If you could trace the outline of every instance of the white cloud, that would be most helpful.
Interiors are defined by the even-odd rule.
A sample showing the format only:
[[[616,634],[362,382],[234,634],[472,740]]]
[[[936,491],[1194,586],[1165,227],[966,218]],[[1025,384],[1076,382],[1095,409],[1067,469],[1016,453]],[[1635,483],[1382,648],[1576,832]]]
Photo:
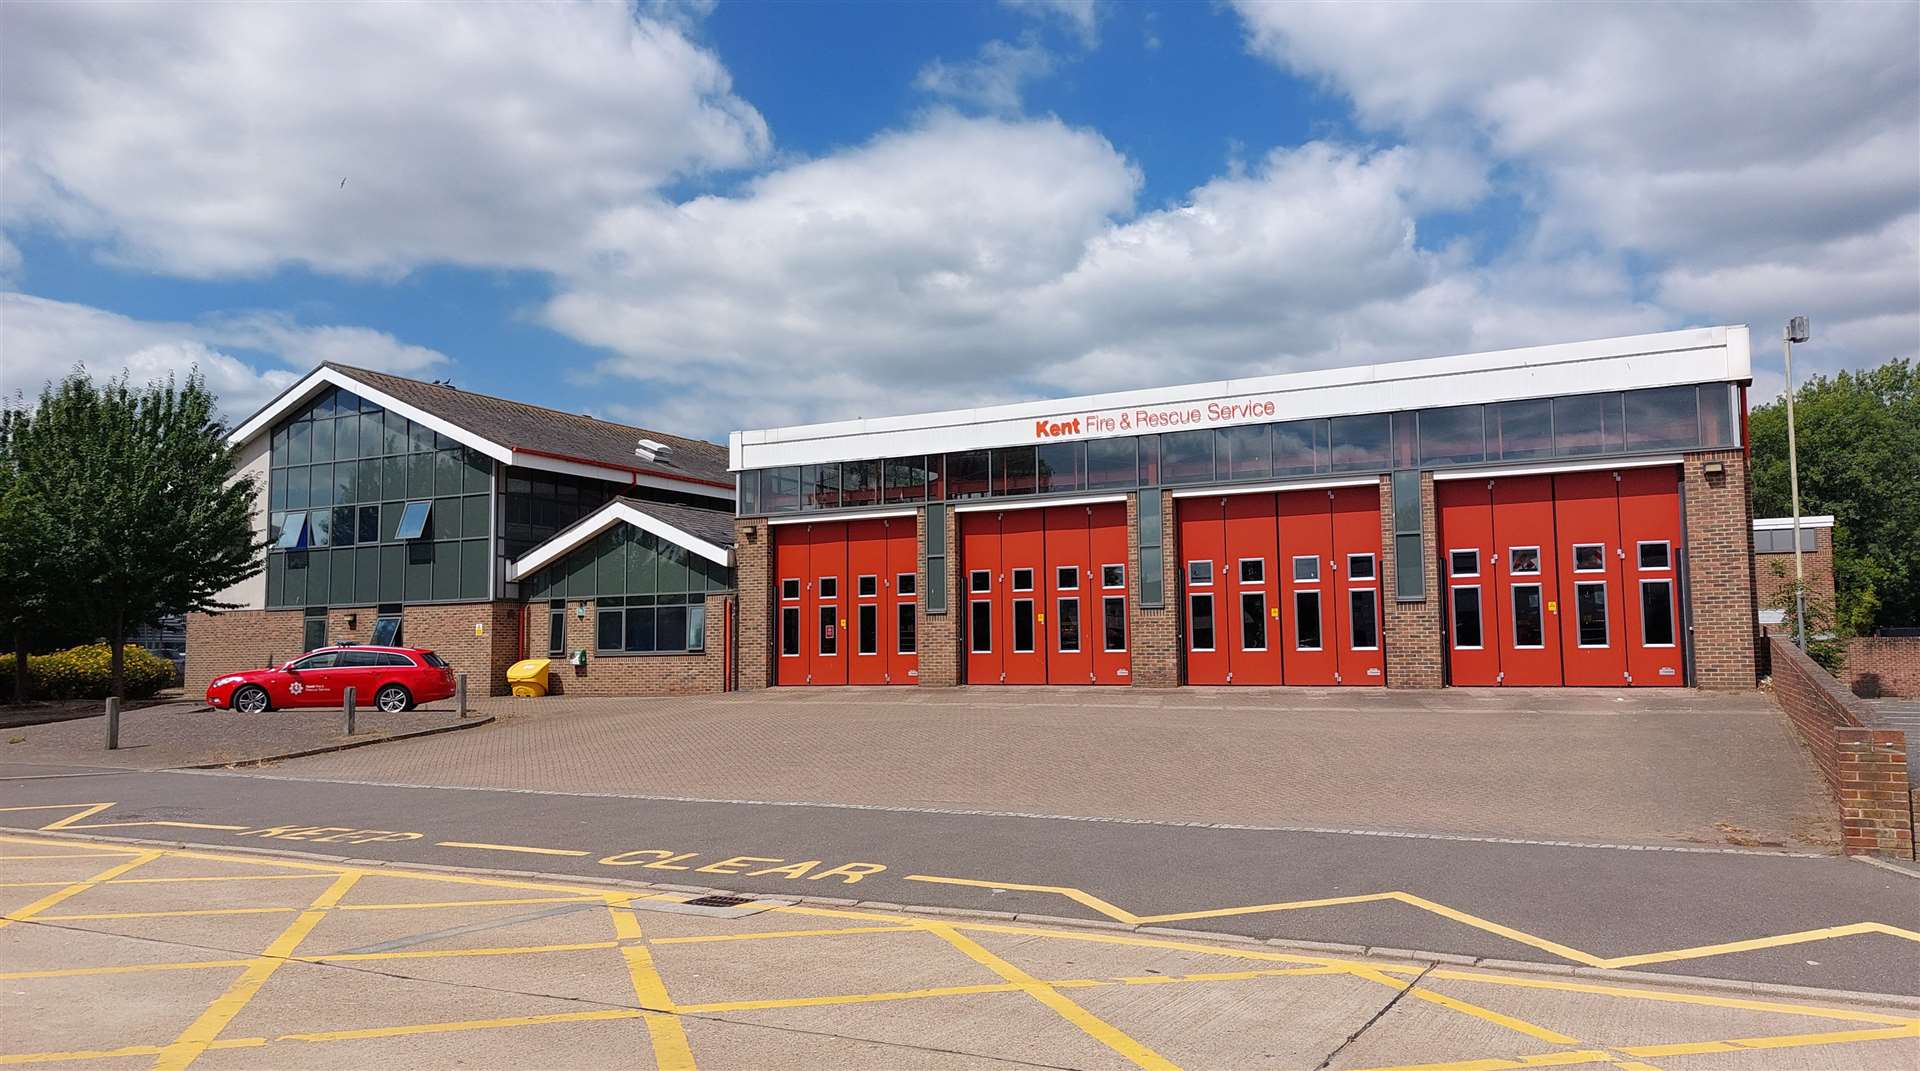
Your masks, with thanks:
[[[609,3],[242,5],[8,4],[0,20],[0,99],[7,100],[7,145],[0,151],[1,225],[51,227],[65,235],[103,241],[116,260],[158,273],[193,276],[261,272],[294,261],[338,274],[394,274],[433,260],[479,265],[547,266],[568,262],[595,216],[682,176],[754,164],[768,152],[769,136],[760,114],[732,93],[726,68],[674,26]]]
[[[229,418],[245,417],[320,361],[331,360],[403,374],[418,374],[449,362],[443,353],[402,342],[383,332],[352,326],[302,326],[275,314],[248,314],[195,323],[138,320],[96,308],[15,293],[0,293],[0,394],[11,399],[16,391],[30,399],[48,382],[83,364],[97,379],[127,372],[136,383],[183,376],[198,367]]]
[[[1091,48],[1098,44],[1099,36],[1099,13],[1096,0],[1001,0],[1003,6],[1038,17],[1056,20],[1076,35],[1084,47]]]
[[[1650,292],[1673,320],[1750,321],[1764,339],[1790,314],[1812,313],[1830,328],[1807,356],[1827,367],[1864,364],[1920,351],[1920,27],[1920,6],[1782,3],[1731,7],[1628,5],[1500,5],[1497,11],[1450,5],[1330,6],[1237,2],[1254,50],[1347,96],[1364,124],[1417,142],[1472,141],[1524,172],[1522,191],[1539,224],[1532,251],[1548,268],[1569,250],[1602,249],[1639,258]]]
[[[922,68],[914,80],[915,87],[955,103],[994,113],[1012,115],[1021,112],[1023,87],[1026,82],[1043,77],[1054,69],[1053,56],[1047,49],[1032,41],[1015,44],[999,40],[986,42],[974,60],[952,63],[937,58]]]

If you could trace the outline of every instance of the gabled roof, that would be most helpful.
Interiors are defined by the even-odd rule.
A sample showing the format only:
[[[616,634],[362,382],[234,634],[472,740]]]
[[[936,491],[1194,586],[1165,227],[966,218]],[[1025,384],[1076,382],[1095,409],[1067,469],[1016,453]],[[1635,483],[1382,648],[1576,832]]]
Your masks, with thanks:
[[[532,575],[621,522],[632,525],[718,564],[731,566],[734,541],[734,515],[728,512],[617,497],[510,563],[508,580],[519,580]]]
[[[727,465],[727,450],[721,445],[362,368],[327,361],[285,391],[229,435],[230,443],[247,442],[271,427],[282,415],[333,384],[414,419],[503,463],[609,478],[630,474],[667,482],[684,481],[729,491],[736,485]],[[641,439],[651,439],[673,448],[666,456],[647,461],[634,453]]]

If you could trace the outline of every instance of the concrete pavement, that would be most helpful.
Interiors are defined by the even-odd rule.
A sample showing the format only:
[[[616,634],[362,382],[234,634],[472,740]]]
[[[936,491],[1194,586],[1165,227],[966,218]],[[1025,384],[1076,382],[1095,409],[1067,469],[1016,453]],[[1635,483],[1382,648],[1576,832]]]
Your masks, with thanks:
[[[766,900],[715,910],[689,906],[687,893],[229,853],[109,845],[53,835],[0,836],[0,979],[9,1007],[0,1063],[84,1067],[594,1067],[1103,1068],[1240,1067],[1481,1071],[1548,1066],[1691,1069],[1912,1067],[1920,1057],[1920,1005],[1753,996],[1699,987],[1616,981],[1148,934]]]

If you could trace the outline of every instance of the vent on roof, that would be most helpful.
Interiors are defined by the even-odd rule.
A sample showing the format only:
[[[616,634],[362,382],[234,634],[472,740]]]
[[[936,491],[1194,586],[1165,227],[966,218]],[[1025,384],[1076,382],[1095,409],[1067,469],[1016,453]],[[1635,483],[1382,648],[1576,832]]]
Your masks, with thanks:
[[[672,449],[670,445],[650,439],[640,439],[634,451],[636,456],[648,462],[664,462],[670,459]]]

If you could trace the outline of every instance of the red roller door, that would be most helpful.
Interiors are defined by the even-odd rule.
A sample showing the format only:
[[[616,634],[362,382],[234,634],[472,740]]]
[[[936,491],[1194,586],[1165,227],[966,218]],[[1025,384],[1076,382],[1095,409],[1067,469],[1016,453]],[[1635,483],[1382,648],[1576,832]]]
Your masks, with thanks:
[[[1312,490],[1282,493],[1278,497],[1283,682],[1292,685],[1336,685],[1338,668],[1333,633],[1331,566],[1333,560],[1330,492]]]
[[[1619,516],[1615,475],[1610,470],[1559,474],[1554,477],[1557,538],[1562,564],[1560,585],[1563,682],[1573,686],[1621,686],[1628,682],[1620,601],[1622,588]]]
[[[1126,684],[1130,676],[1125,505],[1103,503],[1001,511],[975,511],[962,514],[960,543],[968,609],[965,627],[969,684]]]
[[[1384,686],[1383,629],[1379,581],[1381,525],[1378,486],[1335,488],[1330,499],[1337,589],[1335,640],[1338,646],[1338,680],[1342,685]]]
[[[1500,663],[1497,639],[1501,632],[1488,611],[1494,538],[1491,481],[1463,480],[1440,484],[1436,489],[1436,505],[1442,516],[1440,557],[1446,592],[1445,603],[1447,646],[1453,683],[1464,685],[1492,685],[1499,683]]]
[[[1222,628],[1222,606],[1231,604],[1231,596],[1220,577],[1226,557],[1224,499],[1192,498],[1179,502],[1179,548],[1182,562],[1188,683],[1203,685],[1222,685],[1232,683],[1234,629]]]
[[[1124,503],[1107,503],[1090,506],[1087,515],[1090,558],[1097,591],[1090,591],[1088,630],[1094,684],[1125,684],[1130,682],[1130,603],[1126,507]]]
[[[776,682],[781,685],[910,684],[917,675],[917,630],[912,616],[917,597],[917,545],[913,518],[875,518],[855,521],[776,526],[774,553]]]
[[[1623,469],[1618,486],[1623,563],[1623,594],[1628,670],[1633,686],[1678,686],[1685,683],[1680,641],[1681,633],[1678,569],[1682,533],[1677,468]]]
[[[1557,554],[1554,533],[1553,478],[1549,476],[1499,477],[1493,485],[1495,605],[1500,622],[1499,645],[1501,684],[1544,686],[1563,684],[1558,637]]]

